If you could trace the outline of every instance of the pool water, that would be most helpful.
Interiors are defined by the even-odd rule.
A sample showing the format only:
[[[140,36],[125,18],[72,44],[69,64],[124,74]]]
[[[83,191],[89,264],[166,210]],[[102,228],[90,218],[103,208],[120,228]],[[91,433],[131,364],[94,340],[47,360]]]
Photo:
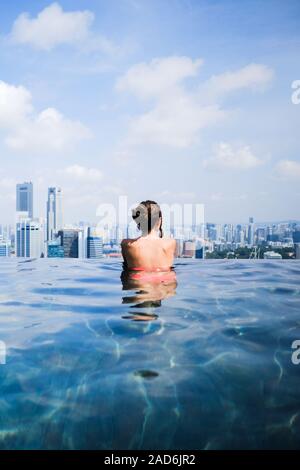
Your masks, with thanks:
[[[119,261],[60,260],[52,259],[21,261],[10,259],[0,261],[0,340],[6,344],[6,364],[0,365],[0,449],[241,449],[300,448],[300,366],[292,363],[292,342],[300,338],[300,264],[297,260],[285,261],[252,260],[248,261],[180,260],[175,266],[177,280],[153,283],[133,282],[121,275],[122,267]]]

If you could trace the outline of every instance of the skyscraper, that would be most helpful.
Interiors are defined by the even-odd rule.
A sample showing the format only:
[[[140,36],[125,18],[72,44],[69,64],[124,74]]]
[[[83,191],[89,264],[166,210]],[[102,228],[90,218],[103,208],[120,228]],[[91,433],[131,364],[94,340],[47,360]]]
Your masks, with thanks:
[[[195,257],[196,245],[195,241],[189,240],[187,240],[183,242],[183,256],[186,257],[194,258]]]
[[[42,224],[38,221],[33,220],[29,219],[23,219],[16,223],[16,256],[19,257],[38,258],[42,256],[43,252],[43,228]]]
[[[0,257],[6,257],[10,256],[10,246],[8,242],[3,240],[0,240]]]
[[[205,257],[205,244],[203,239],[196,239],[196,245],[195,254],[195,258],[200,259],[204,259]]]
[[[32,182],[24,182],[26,183],[16,185],[16,211],[19,212],[27,212],[29,218],[33,218],[33,186]]]
[[[62,192],[61,188],[51,187],[48,189],[47,212],[47,241],[50,241],[54,240],[55,236],[58,232],[58,231],[62,229],[63,225],[62,197]]]
[[[254,221],[253,217],[250,217],[249,220],[248,231],[248,235],[247,240],[249,245],[252,246],[254,245]]]
[[[87,239],[87,258],[94,258],[98,259],[103,257],[103,239],[101,235],[97,230],[90,227],[88,228]]]
[[[67,258],[78,258],[79,256],[79,230],[75,229],[65,229],[60,231],[59,230],[58,235],[61,239],[61,245],[63,246],[64,252],[64,257]]]
[[[59,258],[63,258],[64,256],[64,250],[63,246],[61,246],[60,240],[58,237],[56,240],[50,241],[48,242],[47,247],[47,254],[48,258],[54,258],[52,257]]]

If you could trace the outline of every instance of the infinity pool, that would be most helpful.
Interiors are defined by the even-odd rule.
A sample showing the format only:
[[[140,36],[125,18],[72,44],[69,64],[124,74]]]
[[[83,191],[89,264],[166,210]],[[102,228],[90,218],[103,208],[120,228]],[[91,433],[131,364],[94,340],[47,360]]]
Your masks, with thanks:
[[[300,365],[292,364],[292,342],[300,337],[300,263],[296,261],[214,261],[182,260],[175,265],[177,281],[139,285],[120,278],[122,267],[119,261],[49,260],[18,261],[0,260],[0,341],[6,345],[6,364],[0,365],[0,449],[233,449],[300,448]]]

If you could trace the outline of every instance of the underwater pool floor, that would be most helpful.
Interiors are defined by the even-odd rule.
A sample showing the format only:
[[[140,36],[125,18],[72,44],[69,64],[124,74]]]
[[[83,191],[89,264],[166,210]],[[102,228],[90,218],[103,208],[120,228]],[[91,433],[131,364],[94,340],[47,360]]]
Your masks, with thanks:
[[[0,343],[6,347],[6,364],[0,365],[0,449],[251,449],[300,448],[300,366],[292,363],[292,342],[300,338],[300,261],[234,260],[222,261],[180,260],[175,264],[176,282],[139,285],[120,278],[122,267],[119,261],[62,260],[58,259],[26,260],[7,259],[0,262]]]

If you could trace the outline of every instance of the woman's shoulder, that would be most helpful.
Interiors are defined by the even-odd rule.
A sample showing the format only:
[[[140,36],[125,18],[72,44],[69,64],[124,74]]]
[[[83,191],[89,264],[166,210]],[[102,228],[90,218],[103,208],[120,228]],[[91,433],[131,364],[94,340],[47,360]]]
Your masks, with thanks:
[[[139,238],[134,238],[136,239],[124,239],[121,241],[121,245],[122,247],[126,247],[130,246],[135,243],[138,239]]]
[[[172,252],[175,251],[176,245],[176,240],[173,238],[164,238],[162,239],[163,243],[163,246],[165,250],[172,251]]]

